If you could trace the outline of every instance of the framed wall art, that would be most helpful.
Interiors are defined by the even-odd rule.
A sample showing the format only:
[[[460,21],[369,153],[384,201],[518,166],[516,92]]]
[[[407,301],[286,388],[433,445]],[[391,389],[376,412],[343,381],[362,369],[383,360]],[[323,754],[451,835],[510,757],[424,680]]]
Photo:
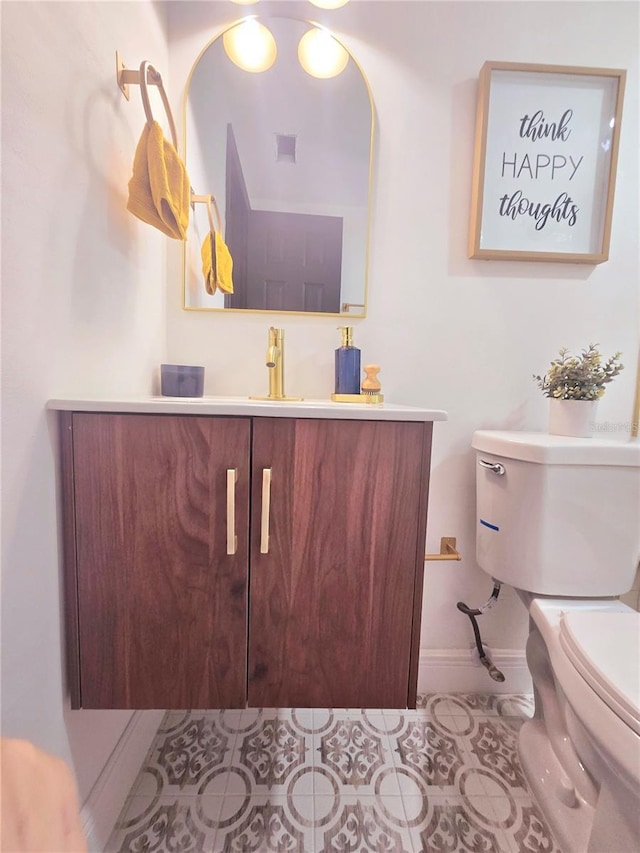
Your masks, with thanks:
[[[480,71],[476,131],[469,253],[470,258],[565,262],[598,264],[608,259],[623,98],[626,75],[624,70],[497,62],[486,62]]]

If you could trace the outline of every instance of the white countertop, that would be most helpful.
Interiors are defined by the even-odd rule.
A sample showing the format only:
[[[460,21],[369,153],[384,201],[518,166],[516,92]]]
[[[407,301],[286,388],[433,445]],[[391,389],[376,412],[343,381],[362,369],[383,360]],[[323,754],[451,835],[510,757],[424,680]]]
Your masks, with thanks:
[[[447,421],[447,413],[442,410],[396,405],[385,402],[381,404],[338,403],[328,400],[277,401],[263,400],[253,400],[246,397],[226,397],[206,396],[199,398],[147,396],[114,398],[54,399],[48,401],[47,408],[66,411],[156,414],[217,415],[304,418],[349,419],[397,421]]]

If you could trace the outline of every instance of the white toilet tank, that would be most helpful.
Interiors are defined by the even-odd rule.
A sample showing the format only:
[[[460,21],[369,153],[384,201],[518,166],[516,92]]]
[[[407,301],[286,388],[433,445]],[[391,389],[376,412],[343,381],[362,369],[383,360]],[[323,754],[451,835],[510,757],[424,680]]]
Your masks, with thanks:
[[[575,438],[537,433],[497,431],[475,431],[472,443],[476,453],[477,511],[476,552],[478,563],[491,577],[520,589],[541,595],[581,597],[603,597],[623,594],[632,587],[640,550],[640,443],[591,438]]]

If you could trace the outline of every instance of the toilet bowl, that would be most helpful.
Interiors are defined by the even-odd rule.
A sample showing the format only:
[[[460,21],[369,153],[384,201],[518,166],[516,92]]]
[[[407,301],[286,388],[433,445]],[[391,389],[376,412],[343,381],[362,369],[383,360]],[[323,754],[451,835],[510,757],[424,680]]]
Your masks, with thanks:
[[[640,614],[614,598],[631,588],[640,549],[640,444],[591,439],[578,439],[531,433],[479,431],[472,438],[477,457],[477,560],[493,579],[513,585],[529,613],[530,631],[527,643],[527,661],[534,687],[536,713],[519,731],[519,752],[525,776],[564,853],[637,853],[640,849]]]
[[[533,792],[564,853],[631,853],[640,849],[640,614],[615,600],[580,600],[525,597],[531,619],[531,629],[527,645],[527,660],[534,684],[536,707],[534,718],[523,725],[519,737],[519,751],[523,769]]]

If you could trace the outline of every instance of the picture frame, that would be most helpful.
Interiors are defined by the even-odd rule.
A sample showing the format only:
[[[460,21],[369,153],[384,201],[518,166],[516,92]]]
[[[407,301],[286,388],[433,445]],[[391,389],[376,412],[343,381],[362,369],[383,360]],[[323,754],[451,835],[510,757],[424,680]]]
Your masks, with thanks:
[[[517,260],[598,264],[608,260],[626,70],[614,69],[486,61],[480,72],[477,109],[469,245],[469,258],[490,260]]]

